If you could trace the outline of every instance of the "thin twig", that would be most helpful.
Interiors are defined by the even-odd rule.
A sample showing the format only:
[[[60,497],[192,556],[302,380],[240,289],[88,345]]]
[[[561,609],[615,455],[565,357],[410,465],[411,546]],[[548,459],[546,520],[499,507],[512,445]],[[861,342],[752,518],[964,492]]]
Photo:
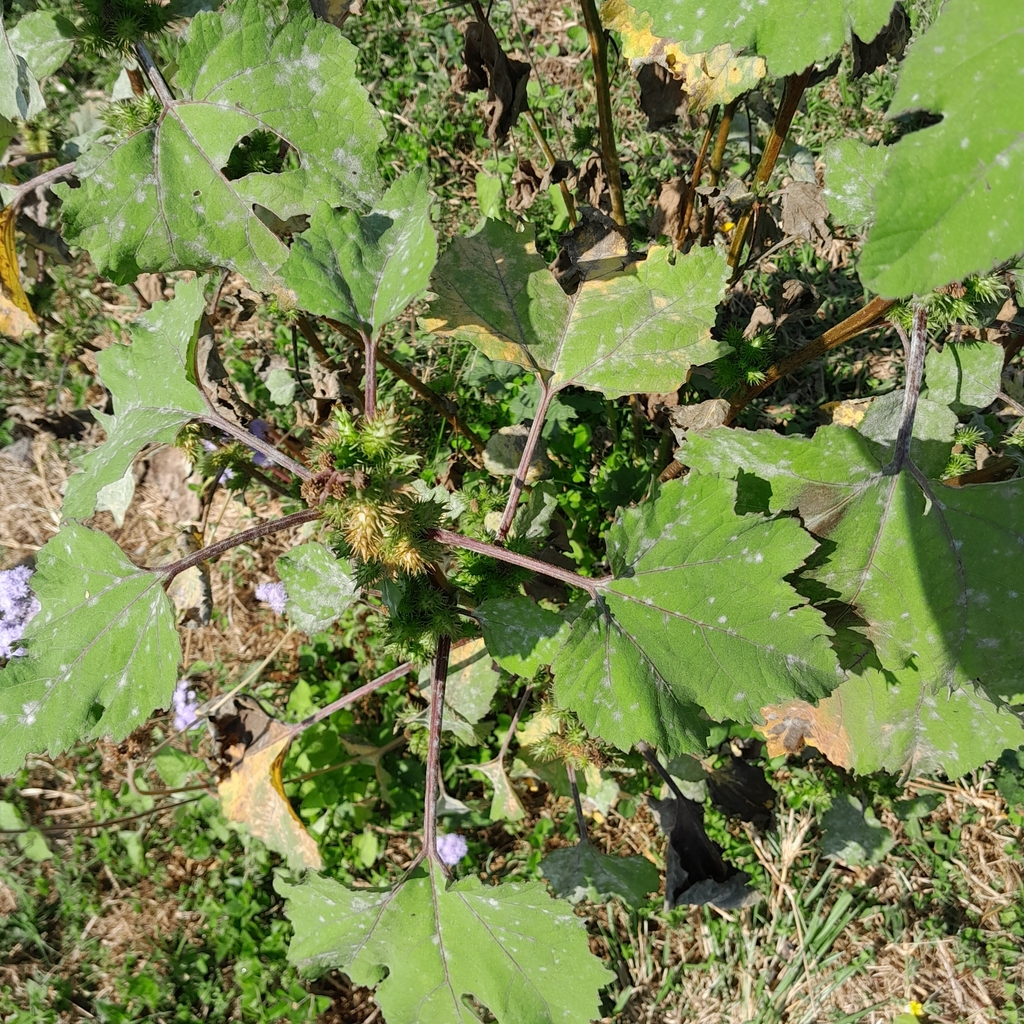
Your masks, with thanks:
[[[298,724],[296,732],[300,732],[328,717],[332,714],[374,692],[378,689],[407,675],[413,668],[413,662],[405,662],[385,674],[342,696],[314,713]]]
[[[738,97],[725,106],[719,127],[715,145],[709,162],[710,182],[711,186],[717,186],[720,179],[724,161],[724,152],[727,144],[732,122],[740,101]],[[701,236],[701,245],[705,247],[709,245],[713,237],[715,216],[712,206],[708,204],[704,212]]]
[[[905,361],[905,379],[903,403],[900,422],[891,462],[883,469],[886,474],[897,474],[909,460],[913,428],[922,380],[927,346],[927,314],[925,306],[914,307],[912,331],[909,340],[900,325],[895,325],[904,345]]]
[[[589,845],[588,831],[582,805],[574,766],[570,761],[566,761],[565,766],[570,785],[571,792],[576,816],[579,835],[579,844],[584,846]]]
[[[787,77],[784,95],[768,138],[752,184],[752,190],[756,195],[767,183],[771,176],[808,81],[813,71],[813,65],[808,67],[801,73]],[[728,259],[728,265],[736,269],[750,226],[753,208],[744,213],[735,227]],[[738,275],[738,271],[734,270],[733,281]]]
[[[495,759],[499,764],[503,762],[509,745],[516,730],[523,711],[533,691],[532,685],[528,685],[525,689],[516,711],[513,716],[498,753]]]
[[[564,569],[541,560],[524,555],[484,542],[475,540],[444,529],[433,529],[425,532],[427,537],[445,545],[471,551],[529,570],[538,574],[585,590],[593,597],[597,597],[598,587],[611,580],[611,576],[595,578],[584,577],[571,570]]]
[[[232,548],[293,527],[320,518],[321,510],[314,508],[302,510],[282,518],[265,522],[247,530],[224,539],[189,555],[169,565],[153,568],[149,571],[165,577],[168,582],[181,572],[205,561],[215,558]]]
[[[252,434],[247,430],[229,420],[216,411],[209,399],[204,392],[204,397],[210,410],[205,416],[198,418],[203,422],[230,435],[250,448],[260,452],[270,461],[288,470],[304,481],[313,476],[309,469],[281,452],[276,448]]]
[[[135,43],[134,48],[140,63],[162,105],[167,108],[173,105],[175,101],[160,71],[157,67],[147,47],[141,40]]]
[[[1016,412],[1019,416],[1024,416],[1024,406],[1020,403],[1004,392],[999,392],[998,399],[1003,402]]]
[[[390,355],[378,348],[376,357],[378,362],[406,384],[445,418],[453,428],[466,437],[478,455],[482,456],[486,444],[464,420],[452,404],[415,376]]]
[[[497,533],[498,542],[504,542],[512,525],[523,489],[526,485],[526,478],[533,460],[535,450],[541,436],[544,421],[555,392],[545,382],[541,381],[541,389],[537,407],[518,467],[513,477],[509,495]]]
[[[610,84],[607,68],[607,42],[595,0],[580,0],[591,50],[594,71],[601,142],[602,161],[607,178],[611,203],[611,219],[621,227],[626,227],[626,221],[621,173],[614,132],[614,119],[611,105]]]
[[[62,179],[70,177],[74,174],[75,163],[71,162],[57,167],[38,175],[17,187],[14,191],[10,201],[7,205],[7,209],[16,210],[28,195],[40,187],[48,186]]]
[[[686,243],[688,238],[690,221],[692,217],[695,203],[695,191],[699,184],[705,160],[718,114],[719,107],[716,103],[711,109],[708,122],[694,166],[679,233],[676,240],[679,248],[685,251]]]
[[[426,784],[424,806],[424,849],[426,856],[441,865],[447,875],[450,871],[439,858],[436,847],[436,816],[440,785],[440,754],[444,699],[451,645],[451,637],[443,636],[439,639],[432,673],[428,752],[426,768]]]
[[[548,163],[549,169],[554,168],[557,161],[554,154],[542,133],[540,126],[531,110],[527,108],[524,114],[533,131],[535,137],[543,152]],[[575,209],[575,205],[572,195],[563,180],[559,184],[561,194],[566,207],[570,228],[576,228],[578,220]]]

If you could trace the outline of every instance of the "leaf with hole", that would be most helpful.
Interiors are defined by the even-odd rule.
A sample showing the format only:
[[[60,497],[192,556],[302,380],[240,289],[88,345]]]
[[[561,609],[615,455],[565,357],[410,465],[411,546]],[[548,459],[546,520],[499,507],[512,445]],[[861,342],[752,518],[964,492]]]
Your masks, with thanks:
[[[592,732],[626,750],[642,739],[668,754],[703,751],[708,725],[702,711],[715,720],[751,720],[763,705],[779,700],[768,694],[823,696],[838,683],[837,666],[823,618],[785,580],[817,547],[795,520],[735,515],[736,489],[732,482],[694,474],[666,484],[656,499],[622,512],[606,536],[612,578],[597,585],[595,597],[573,623],[572,632],[553,665],[558,701],[574,710]]]
[[[507,883],[497,886],[483,885],[473,876],[449,884],[439,866],[432,860],[393,890],[353,890],[323,876],[308,877],[300,886],[277,880],[276,890],[287,899],[287,913],[296,931],[287,956],[305,972],[321,974],[330,969],[343,970],[356,985],[377,986],[375,998],[388,1024],[476,1024],[481,1018],[468,1001],[469,996],[488,1009],[499,1024],[587,1024],[599,1014],[598,990],[612,977],[591,953],[583,923],[567,904],[552,900],[541,883]]]
[[[995,698],[1021,693],[1024,668],[1024,630],[1018,610],[1024,598],[1017,567],[1024,548],[1024,481],[951,488],[928,481],[913,467],[889,474],[866,440],[851,428],[826,425],[811,438],[721,429],[689,438],[684,454],[687,463],[700,470],[732,475],[741,469],[771,483],[771,511],[797,511],[808,530],[828,542],[803,575],[828,589],[829,596],[858,613],[868,624],[862,628],[884,667],[898,673],[915,667],[935,692],[977,679],[984,693]]]
[[[674,257],[670,248],[653,246],[642,260],[586,275],[573,297],[564,293],[536,250],[530,228],[520,234],[504,223],[488,220],[475,235],[455,238],[438,262],[430,287],[437,294],[423,323],[429,331],[476,345],[489,359],[509,361],[543,373],[555,391],[573,384],[615,397],[633,393],[675,391],[687,377],[691,366],[711,361],[728,351],[728,346],[711,338],[716,306],[722,297],[727,271],[724,255],[714,248],[696,248],[688,255]]]
[[[1024,63],[1024,6],[996,0],[962,0],[945,4],[928,30],[910,46],[890,108],[891,115],[921,109],[941,115],[941,122],[904,135],[889,151],[884,177],[875,192],[875,218],[859,263],[860,277],[871,290],[889,296],[920,294],[964,276],[988,270],[995,262],[1012,258],[1024,248],[1024,219],[1018,199],[1024,180],[1024,157],[1019,140],[1024,121],[1024,96],[1016,86]]]
[[[22,765],[28,753],[46,751],[55,756],[81,739],[110,735],[117,742],[144,723],[153,710],[170,704],[180,652],[173,609],[156,573],[134,566],[108,536],[70,522],[38,552],[31,586],[42,606],[23,634],[27,656],[12,659],[0,673],[0,775],[10,774]]]
[[[282,22],[276,8],[263,0],[242,0],[223,11],[197,14],[177,54],[176,86],[182,97],[171,102],[148,128],[92,146],[75,166],[81,187],[60,186],[66,239],[87,248],[100,273],[121,284],[134,280],[140,272],[221,267],[236,271],[258,289],[274,291],[277,270],[288,256],[288,248],[259,217],[261,207],[282,220],[313,212],[317,205],[369,207],[380,190],[375,158],[384,130],[355,74],[356,50],[333,26],[315,21],[309,12],[291,14]],[[298,164],[273,173],[256,170],[230,177],[228,163],[241,140],[266,140],[268,135],[290,150]]]
[[[174,300],[157,303],[133,325],[131,346],[114,344],[96,355],[102,381],[113,398],[114,414],[94,413],[108,435],[106,442],[82,458],[82,472],[69,478],[62,514],[68,518],[86,518],[94,512],[99,490],[124,478],[138,452],[149,443],[172,443],[180,426],[208,412],[204,397],[195,384],[193,374],[194,350],[204,306],[203,279],[178,283]]]

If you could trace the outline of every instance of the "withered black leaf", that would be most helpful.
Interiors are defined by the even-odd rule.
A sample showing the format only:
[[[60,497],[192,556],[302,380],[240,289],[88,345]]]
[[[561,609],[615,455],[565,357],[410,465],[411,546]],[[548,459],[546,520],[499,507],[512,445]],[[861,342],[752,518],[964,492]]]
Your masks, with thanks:
[[[506,56],[492,28],[486,22],[474,21],[466,29],[463,56],[467,67],[453,75],[453,86],[460,94],[486,89],[489,96],[484,109],[488,124],[487,136],[496,143],[504,140],[520,115],[527,107],[526,89],[532,65]]]
[[[862,40],[854,33],[852,37],[853,63],[853,77],[858,78],[871,73],[878,67],[885,64],[890,56],[901,60],[911,35],[910,20],[902,2],[897,2],[894,7],[888,23],[874,39],[868,42]]]

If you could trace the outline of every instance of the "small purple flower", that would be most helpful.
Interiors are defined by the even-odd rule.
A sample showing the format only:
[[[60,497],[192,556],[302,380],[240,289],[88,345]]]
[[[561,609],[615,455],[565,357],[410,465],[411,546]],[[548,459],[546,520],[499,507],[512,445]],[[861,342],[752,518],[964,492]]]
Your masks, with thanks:
[[[455,866],[468,852],[468,842],[461,834],[439,834],[436,839],[436,850],[441,861],[448,866]]]
[[[28,581],[33,571],[26,566],[19,566],[10,570],[0,571],[0,658],[10,658],[24,655],[26,651],[22,648],[15,648],[14,645],[21,639],[28,624],[41,607],[38,600],[29,588]]]
[[[199,704],[194,690],[188,688],[188,683],[186,679],[181,679],[177,684],[172,699],[172,706],[174,713],[174,721],[175,729],[179,731],[186,731],[196,724]]]
[[[276,615],[283,615],[286,607],[287,597],[285,586],[282,582],[269,582],[259,584],[255,589],[255,595],[258,600],[268,603]]]
[[[266,421],[258,418],[252,420],[248,426],[248,432],[261,441],[266,441],[267,433],[269,425]],[[263,467],[269,465],[270,461],[265,455],[260,452],[253,450],[253,462],[256,467]]]
[[[224,484],[234,478],[235,474],[233,470],[229,467],[225,467],[222,471],[218,479],[218,484]],[[212,453],[218,451],[218,447],[211,439],[202,439],[202,445],[206,451]]]

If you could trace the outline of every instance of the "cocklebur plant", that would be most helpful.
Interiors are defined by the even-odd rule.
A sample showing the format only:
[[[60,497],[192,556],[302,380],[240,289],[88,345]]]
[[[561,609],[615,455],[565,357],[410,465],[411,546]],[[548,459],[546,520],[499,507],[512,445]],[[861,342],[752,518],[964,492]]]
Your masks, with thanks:
[[[144,95],[108,111],[105,131],[75,160],[16,188],[9,204],[61,178],[63,232],[116,284],[149,272],[194,271],[133,324],[131,345],[113,344],[96,357],[114,412],[96,414],[107,435],[67,483],[61,531],[38,552],[29,598],[21,571],[3,608],[7,664],[0,675],[0,774],[17,770],[30,753],[63,751],[85,737],[123,737],[169,706],[182,730],[202,711],[181,676],[178,625],[166,588],[181,574],[272,533],[317,523],[320,533],[278,559],[279,582],[259,585],[255,596],[312,635],[359,602],[386,616],[386,640],[411,660],[290,726],[249,705],[272,739],[249,782],[281,812],[258,835],[289,859],[301,843],[308,871],[279,880],[295,932],[291,957],[310,972],[336,967],[371,986],[389,1023],[473,1020],[468,994],[502,1022],[589,1021],[609,973],[590,953],[582,920],[538,883],[450,880],[464,844],[437,831],[449,659],[459,639],[478,644],[499,667],[527,682],[550,670],[555,704],[576,716],[538,748],[565,761],[571,778],[592,761],[591,739],[653,759],[704,753],[711,722],[757,722],[779,752],[811,743],[851,771],[942,772],[954,778],[1024,741],[1019,561],[1024,545],[1024,486],[1018,478],[944,486],[953,446],[968,444],[962,417],[1000,417],[1002,346],[949,341],[928,351],[929,310],[967,311],[928,295],[957,281],[994,300],[1003,294],[997,275],[1024,245],[1024,221],[1014,198],[1023,165],[1011,142],[1021,101],[998,83],[1024,62],[1021,14],[994,0],[951,0],[906,56],[892,110],[924,105],[944,118],[880,151],[849,139],[832,152],[824,175],[833,223],[871,224],[859,266],[864,284],[879,293],[848,320],[777,364],[717,322],[797,107],[814,69],[855,38],[872,40],[892,13],[890,0],[781,3],[752,12],[733,0],[711,7],[641,0],[631,15],[604,10],[622,33],[639,16],[705,77],[694,105],[724,142],[710,158],[716,184],[737,101],[767,74],[782,81],[781,99],[745,209],[731,225],[730,251],[714,246],[714,209],[684,209],[675,242],[636,251],[625,218],[602,32],[593,0],[581,4],[590,33],[610,217],[574,206],[557,278],[536,249],[532,227],[488,219],[439,250],[425,168],[399,175],[386,186],[377,160],[386,129],[356,73],[355,47],[298,3],[235,0],[222,11],[202,11],[165,43],[173,57],[162,73],[142,38],[162,28],[165,15],[129,5],[91,13],[87,35],[137,60]],[[388,891],[349,888],[316,870],[316,841],[293,825],[280,796],[280,758],[301,730],[409,672],[415,663],[431,669],[423,837],[417,863]],[[604,558],[592,575],[542,557],[552,513],[531,470],[550,414],[576,388],[616,401],[630,395],[677,393],[695,369],[725,359],[717,371],[717,426],[691,429],[670,466],[650,466],[646,498],[619,510],[602,534]],[[466,438],[476,437],[461,415],[388,353],[390,327],[415,305],[422,330],[535,375],[537,400],[498,522],[472,508],[471,485],[453,495],[425,488],[404,412],[378,401],[378,371],[398,372]],[[273,299],[332,372],[338,346],[362,356],[361,410],[335,409],[327,423],[306,432],[301,460],[270,443],[266,428],[230,415],[211,393],[201,336],[220,275],[230,270]],[[294,511],[159,567],[142,568],[90,522],[103,491],[123,481],[144,448],[172,442],[215,475],[270,469]],[[876,399],[856,427],[832,423],[805,437],[728,426],[753,397],[804,363],[889,317],[905,340],[904,387]],[[7,45],[0,80],[0,116],[26,118],[39,89],[28,57]],[[523,108],[495,77],[509,71],[466,46],[473,81],[489,90],[494,140],[510,131]],[[588,889],[596,862],[581,821],[581,844],[557,890]],[[701,53],[725,45],[748,52],[718,81]],[[541,604],[525,592],[537,578],[562,587]],[[948,69],[961,55],[974,62],[968,90]],[[487,778],[512,790],[502,764],[508,739]],[[477,8],[477,40],[492,30]],[[913,322],[892,313],[903,299]]]

